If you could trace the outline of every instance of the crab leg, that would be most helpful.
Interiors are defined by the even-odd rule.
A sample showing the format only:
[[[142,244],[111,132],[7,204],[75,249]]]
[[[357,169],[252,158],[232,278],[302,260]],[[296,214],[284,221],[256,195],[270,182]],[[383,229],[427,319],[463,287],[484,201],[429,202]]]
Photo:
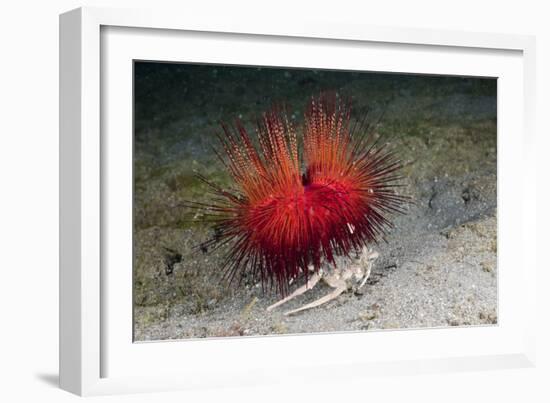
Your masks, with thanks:
[[[371,273],[373,263],[371,263],[379,257],[379,253],[375,251],[367,255],[366,271],[364,275],[363,279],[361,283],[357,289],[360,290],[366,283]],[[363,250],[365,254],[365,249],[363,249]]]
[[[372,264],[369,263],[366,269],[366,271],[363,278],[361,283],[357,289],[359,290],[365,285],[367,281],[370,276],[371,271],[372,267]]]
[[[284,313],[285,316],[287,316],[309,309],[319,306],[336,298],[345,291],[347,287],[344,285],[340,286],[330,293],[319,299],[301,307]]]
[[[304,293],[309,289],[313,288],[317,283],[320,279],[319,273],[314,273],[308,280],[305,285],[302,286],[295,290],[293,293],[277,302],[268,307],[267,307],[266,311],[270,311],[279,306],[300,295]]]

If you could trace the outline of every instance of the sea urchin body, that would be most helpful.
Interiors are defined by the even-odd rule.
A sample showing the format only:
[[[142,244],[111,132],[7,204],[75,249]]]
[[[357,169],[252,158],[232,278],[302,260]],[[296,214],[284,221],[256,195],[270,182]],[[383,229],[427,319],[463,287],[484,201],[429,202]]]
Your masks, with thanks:
[[[335,255],[349,255],[363,246],[382,237],[391,224],[388,220],[388,214],[401,211],[400,207],[406,198],[395,193],[395,187],[401,165],[393,153],[372,136],[357,132],[350,124],[350,104],[333,95],[324,94],[317,98],[312,98],[307,106],[302,136],[298,136],[296,130],[280,110],[274,109],[264,114],[257,128],[257,146],[242,124],[238,122],[235,129],[224,126],[224,134],[220,136],[223,152],[219,154],[235,183],[235,190],[223,189],[207,181],[213,190],[213,196],[207,207],[215,224],[216,237],[207,243],[229,246],[225,269],[231,276],[243,270],[250,271],[264,283],[271,282],[277,284],[282,294],[286,294],[289,280],[308,275],[308,269],[319,270],[323,261],[335,265]]]

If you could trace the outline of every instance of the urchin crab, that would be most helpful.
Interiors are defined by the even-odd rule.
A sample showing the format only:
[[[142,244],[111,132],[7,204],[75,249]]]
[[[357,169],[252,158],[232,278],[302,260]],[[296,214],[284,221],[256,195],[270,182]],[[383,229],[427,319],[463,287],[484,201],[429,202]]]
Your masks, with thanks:
[[[267,309],[271,310],[305,292],[321,280],[335,290],[324,297],[288,314],[294,313],[318,306],[335,298],[349,288],[364,286],[377,255],[367,247],[383,237],[392,226],[389,216],[395,213],[404,213],[402,207],[409,197],[398,194],[396,190],[399,186],[401,162],[379,135],[373,135],[365,124],[366,118],[360,123],[351,121],[351,103],[334,93],[324,93],[317,97],[312,97],[306,107],[302,134],[298,134],[292,122],[280,108],[275,107],[264,114],[256,129],[257,138],[252,138],[239,120],[233,128],[223,125],[223,134],[219,136],[222,151],[217,153],[232,180],[231,186],[219,186],[200,176],[212,191],[208,202],[192,204],[206,211],[204,215],[212,224],[216,236],[202,244],[206,248],[217,245],[228,245],[228,251],[222,268],[229,279],[234,279],[236,273],[246,273],[265,284],[275,284],[284,298]],[[289,283],[306,277],[306,284],[289,295]],[[352,264],[335,264],[339,258],[351,258]],[[359,251],[357,259],[351,257]]]
[[[360,290],[366,283],[369,277],[374,263],[379,256],[378,252],[371,250],[364,245],[361,252],[347,264],[334,267],[323,267],[316,272],[311,264],[308,269],[311,273],[304,284],[289,295],[268,307],[266,311],[271,311],[285,303],[303,294],[314,287],[321,280],[333,289],[330,293],[312,302],[295,309],[285,312],[285,316],[292,315],[302,311],[317,307],[335,299],[344,292],[349,290],[355,292]]]

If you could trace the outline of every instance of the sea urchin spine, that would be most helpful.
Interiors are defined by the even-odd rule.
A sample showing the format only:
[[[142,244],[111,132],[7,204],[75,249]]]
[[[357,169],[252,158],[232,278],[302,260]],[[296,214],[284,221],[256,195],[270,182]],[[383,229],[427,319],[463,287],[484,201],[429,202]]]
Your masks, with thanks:
[[[224,124],[220,140],[224,152],[219,154],[235,183],[235,190],[226,190],[206,180],[211,187],[213,196],[207,207],[209,217],[214,221],[216,237],[206,243],[229,246],[224,268],[231,277],[243,270],[249,270],[264,284],[268,282],[277,284],[282,294],[287,294],[289,281],[308,274],[308,267],[318,271],[323,261],[335,265],[335,255],[348,255],[383,236],[391,225],[387,217],[390,213],[400,212],[406,197],[395,193],[401,165],[393,152],[388,150],[385,144],[351,126],[350,103],[343,101],[335,95],[323,94],[317,98],[311,98],[306,110],[301,142],[295,128],[289,121],[286,114],[276,108],[264,114],[257,128],[257,146],[240,121],[233,130]]]

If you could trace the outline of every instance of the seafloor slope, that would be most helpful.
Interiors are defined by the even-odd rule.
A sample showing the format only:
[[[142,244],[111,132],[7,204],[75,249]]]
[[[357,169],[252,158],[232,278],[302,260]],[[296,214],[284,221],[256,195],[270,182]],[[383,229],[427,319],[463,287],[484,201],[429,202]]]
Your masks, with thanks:
[[[136,128],[134,170],[135,181],[134,192],[134,312],[136,340],[285,333],[493,324],[497,322],[496,127],[496,82],[492,80],[317,72],[201,67],[144,64],[136,66]],[[291,116],[299,125],[306,98],[322,89],[337,89],[353,96],[355,114],[360,117],[368,105],[374,108],[373,117],[385,110],[384,117],[376,127],[376,132],[391,137],[405,164],[404,192],[416,200],[406,215],[395,218],[395,227],[385,242],[373,246],[380,254],[367,285],[360,294],[348,293],[319,308],[289,317],[281,315],[285,310],[298,307],[329,292],[329,288],[321,285],[289,303],[282,309],[267,313],[264,309],[279,298],[275,290],[263,293],[260,286],[247,277],[230,287],[221,281],[220,265],[223,253],[192,249],[210,235],[198,216],[191,214],[180,203],[185,199],[205,200],[205,186],[193,176],[198,171],[221,184],[227,183],[228,177],[212,153],[219,121],[239,116],[245,121],[252,120],[274,101],[285,100],[296,112]]]

